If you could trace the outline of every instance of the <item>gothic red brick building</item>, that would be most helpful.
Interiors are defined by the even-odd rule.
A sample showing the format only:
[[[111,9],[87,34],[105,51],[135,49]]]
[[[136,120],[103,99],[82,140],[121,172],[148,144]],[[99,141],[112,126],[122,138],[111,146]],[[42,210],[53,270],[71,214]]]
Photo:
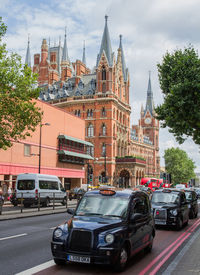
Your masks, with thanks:
[[[68,55],[66,32],[63,48],[60,42],[58,47],[54,47],[48,46],[46,40],[43,39],[41,50],[41,54],[34,54],[34,62],[33,71],[38,73],[38,84],[42,89],[39,98],[84,119],[85,121],[86,140],[95,145],[91,148],[94,159],[88,165],[88,179],[95,185],[101,181],[108,182],[115,185],[122,184],[125,186],[133,186],[139,183],[141,177],[147,175],[152,177],[159,176],[160,170],[159,147],[159,122],[154,118],[153,94],[151,88],[151,80],[149,75],[146,105],[145,109],[141,108],[141,117],[138,125],[130,126],[130,118],[131,110],[129,96],[130,77],[125,61],[125,57],[122,42],[122,35],[119,36],[119,45],[117,58],[112,50],[110,37],[108,27],[107,17],[106,15],[104,30],[95,68],[92,72],[86,67],[85,45],[83,49],[83,56],[82,61],[78,60],[71,62]],[[30,50],[28,45],[26,63],[30,65]]]

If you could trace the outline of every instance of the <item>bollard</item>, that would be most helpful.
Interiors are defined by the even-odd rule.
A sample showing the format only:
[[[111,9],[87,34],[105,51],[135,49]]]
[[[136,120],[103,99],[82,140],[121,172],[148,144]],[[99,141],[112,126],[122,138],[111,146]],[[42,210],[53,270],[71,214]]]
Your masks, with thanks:
[[[23,213],[23,193],[21,193],[21,213]]]
[[[66,209],[68,206],[68,194],[66,192]]]
[[[38,211],[40,211],[40,193],[38,193]]]
[[[55,208],[55,193],[53,193],[53,211]]]
[[[3,202],[3,198],[2,200],[0,196],[0,215],[2,215]]]

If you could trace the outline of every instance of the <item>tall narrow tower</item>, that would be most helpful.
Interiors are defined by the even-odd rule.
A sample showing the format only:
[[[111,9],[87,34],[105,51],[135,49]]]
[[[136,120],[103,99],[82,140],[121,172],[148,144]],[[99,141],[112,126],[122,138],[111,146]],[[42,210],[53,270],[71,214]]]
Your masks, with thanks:
[[[27,66],[31,68],[31,61],[30,46],[30,39],[28,35],[28,42],[26,56],[25,60],[25,64],[27,64]]]

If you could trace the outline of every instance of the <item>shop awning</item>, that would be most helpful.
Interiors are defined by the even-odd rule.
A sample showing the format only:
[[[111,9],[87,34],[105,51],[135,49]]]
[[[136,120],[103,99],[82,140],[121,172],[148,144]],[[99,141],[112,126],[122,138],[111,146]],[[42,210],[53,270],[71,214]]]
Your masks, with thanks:
[[[79,143],[89,146],[93,146],[92,147],[94,146],[92,143],[88,142],[87,141],[72,137],[64,135],[60,135],[59,134],[58,139],[64,139],[73,141]]]
[[[91,156],[87,154],[83,154],[71,151],[63,150],[59,150],[58,153],[60,155],[67,155],[77,157],[86,159],[91,160],[95,159]]]

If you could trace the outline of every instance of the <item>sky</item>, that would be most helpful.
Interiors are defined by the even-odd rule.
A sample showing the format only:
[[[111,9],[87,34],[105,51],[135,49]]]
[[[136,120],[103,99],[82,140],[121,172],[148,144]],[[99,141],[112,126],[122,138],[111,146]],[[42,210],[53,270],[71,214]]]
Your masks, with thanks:
[[[21,55],[23,62],[25,59],[28,37],[30,35],[30,47],[33,66],[33,55],[41,51],[42,38],[50,39],[51,46],[58,45],[60,37],[62,46],[64,40],[65,26],[67,29],[67,38],[69,59],[73,62],[77,59],[82,59],[83,42],[85,39],[86,51],[86,60],[87,66],[92,70],[96,63],[96,58],[99,51],[105,22],[105,15],[108,15],[108,25],[111,41],[112,49],[117,58],[117,50],[119,46],[119,36],[121,33],[126,65],[129,69],[130,79],[130,104],[132,109],[131,118],[131,124],[137,124],[140,116],[141,104],[145,106],[146,100],[149,72],[151,72],[151,83],[155,106],[163,103],[163,96],[159,84],[157,66],[158,63],[162,63],[162,59],[167,51],[172,52],[177,49],[183,49],[192,44],[197,51],[200,49],[200,37],[199,33],[200,21],[199,11],[200,9],[200,1],[198,0],[125,0],[0,0],[0,15],[7,26],[7,31],[4,41],[7,45],[8,52],[15,52]],[[164,166],[164,152],[167,148],[178,147],[187,152],[188,156],[195,162],[196,168],[195,172],[200,172],[200,151],[199,146],[195,145],[190,138],[183,145],[179,145],[167,129],[160,129],[160,150],[161,166]]]

